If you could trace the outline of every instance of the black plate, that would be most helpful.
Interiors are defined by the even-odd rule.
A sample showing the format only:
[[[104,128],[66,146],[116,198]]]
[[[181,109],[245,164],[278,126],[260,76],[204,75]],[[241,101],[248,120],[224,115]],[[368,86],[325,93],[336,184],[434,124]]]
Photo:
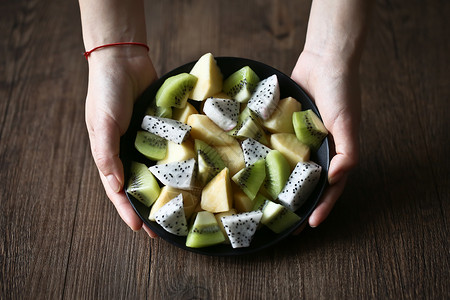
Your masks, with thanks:
[[[223,256],[249,254],[272,246],[288,236],[305,222],[316,206],[327,184],[327,176],[329,165],[329,146],[327,138],[317,152],[311,152],[311,160],[322,166],[322,174],[315,190],[306,202],[296,213],[301,217],[301,221],[291,228],[280,234],[276,234],[264,227],[257,231],[250,247],[234,249],[229,245],[219,245],[202,248],[190,248],[185,245],[186,238],[173,235],[167,232],[155,222],[149,221],[148,217],[150,210],[132,196],[126,193],[131,204],[144,223],[163,239],[183,249],[201,254]],[[130,162],[134,160],[150,166],[155,163],[142,156],[134,147],[134,141],[147,107],[164,81],[169,77],[184,72],[189,73],[196,61],[178,67],[163,76],[146,89],[135,105],[129,129],[121,139],[121,147],[120,156],[124,165],[125,175],[125,183],[128,183]],[[243,58],[227,57],[217,57],[216,60],[225,78],[244,66],[250,66],[262,80],[274,74],[278,75],[281,99],[290,96],[302,103],[302,110],[311,109],[320,117],[318,110],[308,96],[290,77],[275,69],[263,63]]]

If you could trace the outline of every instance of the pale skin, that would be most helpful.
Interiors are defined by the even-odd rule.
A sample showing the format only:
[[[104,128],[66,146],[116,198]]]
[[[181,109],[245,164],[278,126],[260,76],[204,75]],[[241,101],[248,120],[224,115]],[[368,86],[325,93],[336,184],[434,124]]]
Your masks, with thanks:
[[[336,1],[330,0],[315,0],[312,5],[305,46],[292,73],[292,78],[306,90],[314,100],[332,139],[336,154],[332,156],[329,172],[329,185],[319,204],[308,220],[311,227],[316,227],[326,219],[344,189],[349,172],[355,167],[358,161],[358,130],[360,119],[360,101],[358,68],[363,45],[369,11],[369,1],[359,0]],[[114,205],[124,222],[134,231],[144,229],[150,237],[157,237],[135,213],[123,191],[124,181],[123,166],[119,158],[119,140],[129,126],[134,100],[158,77],[146,49],[139,46],[116,46],[94,51],[89,57],[89,80],[86,101],[86,122],[93,156],[107,195]],[[79,0],[83,30],[83,38],[86,50],[109,43],[122,42],[137,42],[146,43],[146,33],[143,1],[97,0]]]

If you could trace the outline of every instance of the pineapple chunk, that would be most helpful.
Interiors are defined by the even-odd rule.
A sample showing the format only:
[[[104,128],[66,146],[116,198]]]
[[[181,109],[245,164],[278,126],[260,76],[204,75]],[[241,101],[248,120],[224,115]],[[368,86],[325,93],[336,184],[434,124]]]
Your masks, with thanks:
[[[233,194],[231,185],[231,181],[228,168],[225,168],[208,183],[202,191],[201,198],[201,208],[207,211],[214,213],[229,211],[233,206]]]
[[[272,114],[269,119],[263,121],[263,126],[272,133],[294,133],[294,130],[292,120],[292,115],[293,113],[301,110],[301,104],[295,99],[291,97],[287,97],[279,101],[278,106]]]
[[[187,123],[187,121],[188,117],[192,114],[198,114],[198,113],[197,109],[191,104],[189,103],[188,102],[184,108],[174,108],[172,118],[179,121],[183,123]]]
[[[186,219],[190,218],[196,208],[199,201],[199,196],[195,194],[195,191],[190,191],[182,190],[174,188],[168,186],[164,186],[161,190],[160,195],[152,206],[149,216],[149,221],[155,221],[155,216],[157,211],[163,206],[181,193],[183,196],[183,204],[185,212]]]
[[[192,158],[196,158],[196,154],[194,150],[194,146],[192,140],[188,139],[181,144],[180,145],[171,141],[168,141],[166,155],[163,159],[158,161],[157,164],[164,164],[191,159]]]
[[[192,138],[201,140],[213,146],[226,146],[235,143],[236,141],[233,137],[229,135],[219,127],[205,115],[201,114],[193,114],[188,117],[187,124],[192,127],[190,134]]]
[[[196,76],[198,79],[196,84],[190,95],[190,99],[198,101],[202,101],[209,97],[222,91],[223,77],[221,72],[212,54],[208,53],[202,56],[197,62],[192,69],[190,74]]]
[[[273,149],[280,151],[282,155],[287,159],[292,171],[298,162],[304,162],[309,160],[310,154],[310,148],[306,145],[300,142],[297,138],[295,134],[287,133],[277,133],[271,135],[270,140]]]

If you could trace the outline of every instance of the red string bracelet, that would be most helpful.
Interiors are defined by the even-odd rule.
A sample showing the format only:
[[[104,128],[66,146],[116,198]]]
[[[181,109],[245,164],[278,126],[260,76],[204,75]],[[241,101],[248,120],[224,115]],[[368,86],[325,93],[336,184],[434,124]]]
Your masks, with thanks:
[[[117,43],[112,43],[99,46],[94,48],[89,51],[84,52],[83,56],[84,55],[87,61],[89,56],[92,52],[93,52],[99,49],[107,47],[115,46],[130,45],[134,45],[144,47],[149,51],[149,46],[143,43],[133,42],[119,42]]]

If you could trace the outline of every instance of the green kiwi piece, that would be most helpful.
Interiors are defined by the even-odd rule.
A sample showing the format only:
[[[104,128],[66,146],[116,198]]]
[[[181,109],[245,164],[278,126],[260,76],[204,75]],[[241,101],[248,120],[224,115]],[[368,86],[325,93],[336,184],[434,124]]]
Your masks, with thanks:
[[[287,208],[281,205],[268,200],[264,204],[263,210],[262,208],[263,216],[261,220],[261,223],[267,226],[271,230],[276,233],[280,233],[289,228],[302,219],[299,216]]]
[[[172,107],[161,107],[156,105],[156,99],[153,99],[146,111],[146,114],[149,115],[159,117],[168,118],[172,118]]]
[[[259,193],[259,194],[255,195],[257,196],[253,199],[253,209],[251,210],[260,210],[262,211],[265,205],[266,201],[270,201],[265,196]]]
[[[224,81],[223,86],[223,91],[228,95],[237,101],[242,103],[247,102],[250,98],[256,86],[260,80],[258,76],[249,66],[245,66],[232,74]]]
[[[201,186],[205,185],[221,171],[226,166],[224,162],[216,150],[212,147],[206,143],[200,140],[196,139],[195,142],[195,150],[197,154],[197,158],[198,168],[197,178]]]
[[[247,107],[245,107],[241,112],[238,117],[238,122],[235,128],[227,132],[230,135],[235,136],[236,133],[238,129],[239,129],[242,127],[242,123],[250,116],[256,119],[257,118],[256,114]]]
[[[294,112],[292,118],[294,130],[298,140],[307,145],[313,150],[317,150],[320,146],[324,138],[327,136],[328,132],[324,125],[317,115],[313,111],[309,109],[304,111]]]
[[[263,144],[268,145],[268,141],[265,133],[261,126],[259,125],[258,121],[259,120],[251,115],[249,115],[249,116],[236,126],[236,130],[232,135],[240,139],[251,138]]]
[[[266,176],[265,163],[265,159],[260,159],[253,164],[249,166],[244,168],[235,174],[232,179],[242,190],[251,200],[254,200],[258,192],[264,181]]]
[[[149,132],[140,130],[137,133],[135,141],[135,147],[138,151],[149,159],[157,161],[163,159],[166,155],[167,149],[167,145],[168,141],[165,139]]]
[[[170,77],[164,81],[164,82],[157,92],[156,97],[156,105],[160,107],[169,107],[184,108],[191,91],[195,86],[197,81],[197,77],[193,75],[186,73],[180,73],[180,74]]]
[[[263,215],[261,219],[261,223],[263,224],[267,224],[271,222],[281,213],[284,207],[272,201],[268,200],[265,200],[263,204],[261,210],[263,213]]]
[[[201,211],[196,214],[195,220],[191,226],[186,239],[186,246],[193,248],[198,248],[210,246],[221,243],[223,243],[226,239],[219,226],[216,219],[212,213],[207,211]]]
[[[146,206],[149,207],[155,202],[158,197],[160,193],[160,188],[157,181],[153,175],[149,170],[145,164],[140,163],[136,162],[132,162],[130,168],[130,178],[126,190],[126,192],[131,195]]]
[[[281,191],[284,187],[289,177],[291,172],[289,163],[283,155],[277,150],[271,150],[265,158],[266,166],[266,179],[264,183],[264,187],[272,199],[276,199]]]

